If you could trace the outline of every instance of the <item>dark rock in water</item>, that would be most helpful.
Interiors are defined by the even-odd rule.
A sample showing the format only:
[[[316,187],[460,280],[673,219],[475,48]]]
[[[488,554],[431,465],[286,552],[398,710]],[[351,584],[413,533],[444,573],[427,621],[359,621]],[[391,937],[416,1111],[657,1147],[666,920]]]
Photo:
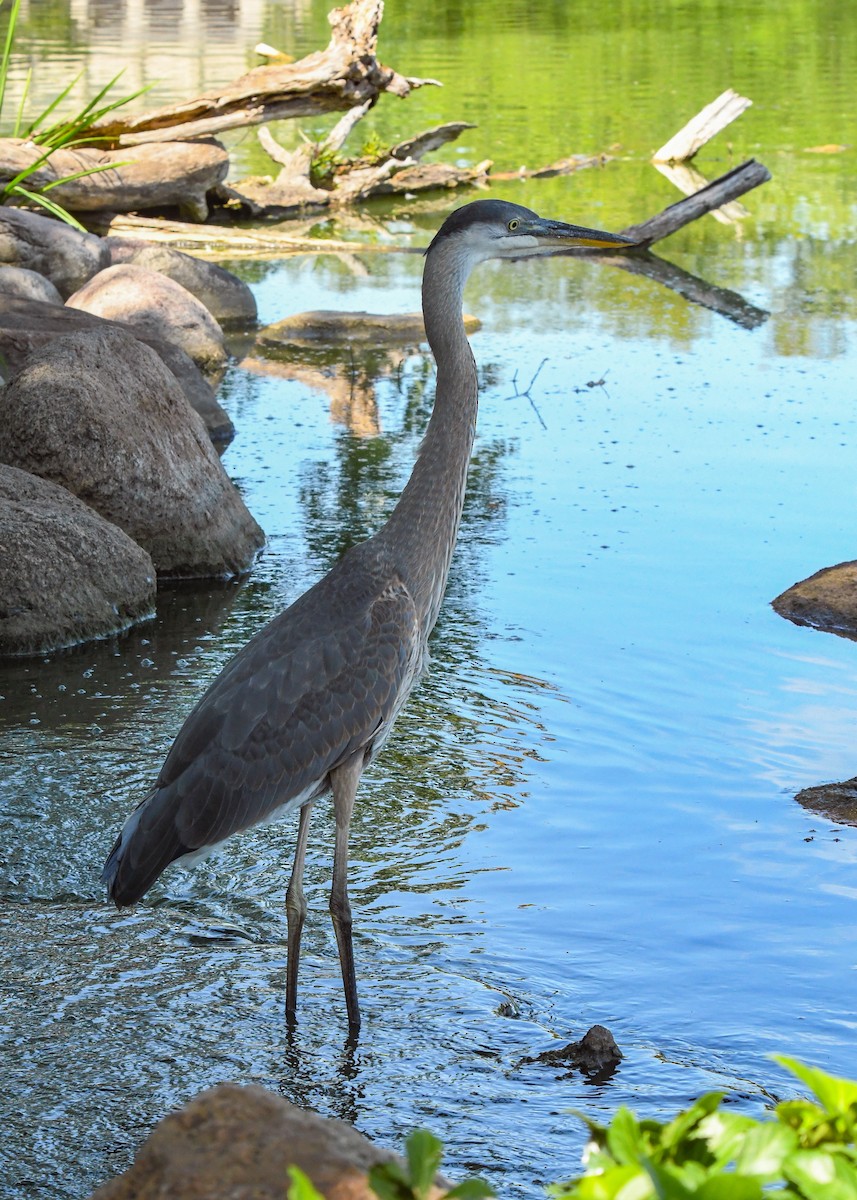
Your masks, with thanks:
[[[613,1074],[623,1056],[616,1043],[610,1030],[601,1025],[593,1025],[580,1040],[556,1049],[547,1050],[536,1056],[523,1059],[522,1063],[541,1063],[572,1068],[565,1077],[570,1077],[576,1069],[588,1076],[604,1081]]]
[[[125,533],[61,487],[16,468],[0,465],[0,656],[40,655],[89,640],[115,634],[155,613],[156,576],[151,557]]]
[[[837,824],[857,825],[857,776],[843,782],[820,785],[804,789],[796,794],[795,799],[803,807]]]
[[[60,337],[31,355],[0,395],[0,460],[61,484],[123,530],[150,553],[161,578],[229,577],[246,573],[265,537],[225,472],[199,416],[191,409],[173,375],[150,348],[119,328],[111,327]]]
[[[55,285],[45,276],[28,268],[12,266],[0,266],[0,295],[17,297],[26,300],[33,300],[50,304],[61,305],[63,301]]]
[[[45,276],[53,283],[63,298],[68,297],[94,275],[109,265],[109,249],[97,235],[82,232],[59,220],[18,209],[0,206],[0,264],[26,268]]]
[[[821,570],[783,592],[772,601],[772,606],[777,613],[797,624],[857,640],[857,560],[851,560]]]
[[[216,370],[225,364],[227,357],[221,328],[206,308],[184,287],[163,275],[133,264],[121,264],[103,269],[68,299],[67,306],[131,326],[135,333],[157,337],[178,345],[204,370]]]
[[[401,1158],[379,1147],[347,1123],[308,1112],[257,1085],[222,1084],[195,1097],[185,1107],[160,1121],[139,1151],[130,1170],[98,1188],[90,1200],[285,1200],[289,1181],[288,1168],[293,1165],[303,1171],[327,1200],[378,1200],[366,1182],[369,1169],[377,1164],[395,1162],[403,1167]],[[430,1200],[439,1200],[441,1193],[437,1186],[431,1189]],[[435,1182],[446,1190],[446,1181],[438,1177]]]
[[[126,325],[112,322],[74,308],[21,299],[0,294],[0,349],[12,374],[19,368],[30,354],[58,337],[83,330],[119,329],[133,335],[153,349],[176,377],[192,407],[202,416],[212,440],[227,443],[234,435],[234,428],[228,415],[216,400],[212,387],[187,354],[172,342],[145,334]]]
[[[257,306],[251,289],[241,280],[218,265],[163,245],[126,237],[108,237],[106,241],[110,252],[111,264],[131,263],[139,267],[162,274],[182,286],[199,300],[221,325],[253,324],[257,318]]]

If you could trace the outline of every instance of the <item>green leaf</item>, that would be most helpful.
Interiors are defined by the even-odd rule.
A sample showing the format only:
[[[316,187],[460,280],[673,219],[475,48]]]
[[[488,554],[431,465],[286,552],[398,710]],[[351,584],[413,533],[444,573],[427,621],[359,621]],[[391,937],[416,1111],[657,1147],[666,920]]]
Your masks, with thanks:
[[[381,1200],[413,1200],[413,1193],[409,1179],[399,1163],[392,1161],[375,1165],[369,1170],[367,1179],[369,1186]]]
[[[443,1156],[443,1145],[430,1131],[423,1129],[416,1129],[406,1138],[405,1147],[410,1176],[410,1183],[417,1200],[425,1200],[432,1186]]]
[[[780,1124],[769,1121],[749,1129],[743,1137],[735,1162],[735,1169],[740,1174],[751,1176],[760,1176],[771,1182],[782,1178],[782,1165],[787,1156],[797,1149],[797,1137],[794,1131]]]
[[[672,1121],[664,1127],[662,1141],[664,1147],[676,1147],[686,1139],[707,1116],[718,1108],[723,1098],[723,1093],[712,1092],[705,1094]]]
[[[606,1142],[609,1152],[618,1164],[638,1164],[648,1149],[641,1140],[640,1127],[632,1112],[626,1106],[621,1106],[616,1112],[612,1121],[606,1132]]]
[[[765,1195],[762,1184],[759,1179],[746,1177],[731,1173],[717,1175],[710,1178],[694,1193],[696,1200],[762,1200]]]
[[[292,1165],[287,1168],[290,1182],[287,1189],[288,1200],[325,1200],[324,1196],[317,1189],[307,1175],[296,1166]]]
[[[799,1078],[810,1088],[829,1113],[838,1113],[848,1109],[852,1105],[857,1105],[857,1082],[828,1074],[817,1068],[810,1067],[789,1056],[776,1054],[772,1056],[777,1062]]]
[[[481,1177],[474,1176],[466,1179],[445,1193],[444,1200],[485,1200],[496,1195],[492,1187]]]

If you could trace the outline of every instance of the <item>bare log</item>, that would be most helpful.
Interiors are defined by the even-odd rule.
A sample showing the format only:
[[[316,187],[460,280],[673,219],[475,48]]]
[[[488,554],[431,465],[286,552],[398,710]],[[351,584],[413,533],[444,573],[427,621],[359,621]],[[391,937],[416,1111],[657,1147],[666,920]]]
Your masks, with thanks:
[[[570,174],[580,169],[603,165],[610,161],[610,156],[603,153],[593,155],[572,155],[542,167],[530,169],[522,166],[517,171],[492,172],[491,180],[502,181],[533,178],[545,178]]]
[[[208,212],[206,195],[227,176],[229,164],[228,152],[213,140],[188,143],[153,144],[136,147],[133,151],[112,151],[93,147],[61,148],[56,150],[29,175],[26,186],[36,191],[50,185],[52,198],[71,211],[76,212],[110,209],[126,211],[150,208],[178,207],[195,220],[205,220]],[[0,139],[0,183],[7,182],[24,170],[33,167],[44,156],[44,148],[22,139]],[[97,172],[63,183],[56,181],[96,168]]]
[[[377,33],[383,10],[383,0],[354,0],[351,4],[330,14],[331,41],[325,50],[313,53],[296,62],[265,65],[253,69],[222,90],[210,91],[192,100],[139,115],[112,113],[88,131],[94,136],[110,138],[116,146],[127,146],[159,140],[170,141],[213,136],[232,128],[288,118],[315,116],[326,112],[348,109],[375,99],[384,91],[404,98],[413,89],[437,81],[405,77],[379,63],[376,57]]]
[[[177,249],[184,249],[197,254],[236,256],[276,256],[300,253],[327,253],[338,254],[403,252],[401,246],[330,240],[290,235],[274,229],[250,230],[210,224],[203,225],[103,212],[82,214],[82,222],[93,232],[105,236],[132,237],[154,242],[165,242]]]
[[[653,155],[653,162],[682,162],[691,158],[713,137],[746,110],[753,102],[749,99],[741,96],[732,89],[728,89],[716,99],[704,108]]]
[[[750,160],[720,177],[692,196],[682,199],[646,221],[622,230],[625,235],[633,238],[644,247],[675,232],[687,224],[735,199],[755,187],[771,179],[771,175],[767,168],[755,160]]]
[[[392,147],[389,152],[390,156],[399,160],[410,159],[419,160],[427,153],[435,150],[448,143],[457,139],[464,130],[476,128],[474,124],[466,122],[449,122],[426,130]]]
[[[686,163],[666,163],[654,162],[656,169],[686,195],[694,195],[708,185],[709,181],[697,168]],[[748,216],[748,211],[739,201],[731,201],[717,209],[712,210],[711,215],[722,224],[734,224]]]

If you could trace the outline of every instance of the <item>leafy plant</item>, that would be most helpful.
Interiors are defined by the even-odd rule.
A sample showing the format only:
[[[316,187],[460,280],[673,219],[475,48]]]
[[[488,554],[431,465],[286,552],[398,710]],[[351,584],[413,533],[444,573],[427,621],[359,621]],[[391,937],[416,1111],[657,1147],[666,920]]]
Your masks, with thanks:
[[[549,1189],[552,1196],[560,1200],[736,1200],[853,1200],[857,1195],[857,1083],[829,1075],[785,1056],[775,1056],[778,1061],[811,1088],[817,1100],[793,1100],[776,1105],[772,1118],[761,1121],[722,1109],[723,1094],[707,1093],[669,1123],[638,1119],[625,1107],[619,1109],[608,1127],[583,1117],[590,1130],[593,1145],[585,1175]]]
[[[114,162],[95,165],[66,175],[38,188],[27,184],[58,148],[73,148],[102,140],[85,136],[85,131],[106,114],[128,103],[149,89],[144,88],[115,100],[102,102],[121,76],[121,72],[102,88],[92,100],[71,117],[46,125],[46,121],[66,99],[81,77],[77,76],[28,124],[24,124],[24,114],[32,73],[28,70],[10,137],[24,139],[44,148],[43,152],[11,179],[0,185],[0,204],[24,200],[35,204],[79,229],[83,228],[70,213],[46,193],[56,187],[124,164]],[[21,0],[12,0],[0,64],[0,121],[1,125],[9,68],[14,47],[15,35]]]
[[[404,1165],[394,1161],[375,1165],[370,1169],[368,1177],[369,1186],[381,1200],[428,1200],[443,1156],[443,1144],[428,1130],[418,1128],[408,1136],[405,1143],[406,1161]],[[485,1200],[495,1194],[486,1181],[478,1177],[469,1177],[442,1195],[441,1200]]]

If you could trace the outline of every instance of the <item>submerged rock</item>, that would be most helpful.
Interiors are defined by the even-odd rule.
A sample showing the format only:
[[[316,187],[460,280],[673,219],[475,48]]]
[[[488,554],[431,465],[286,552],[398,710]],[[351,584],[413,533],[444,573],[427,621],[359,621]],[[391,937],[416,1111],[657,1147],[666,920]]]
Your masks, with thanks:
[[[184,287],[163,275],[131,263],[107,267],[92,278],[68,299],[67,306],[131,326],[134,332],[163,339],[179,346],[204,370],[217,370],[225,364],[227,357],[221,328],[206,308]]]
[[[360,312],[345,312],[318,310],[294,315],[265,327],[258,336],[258,346],[271,348],[300,344],[335,346],[359,342],[416,345],[427,340],[422,313],[393,314],[389,315]],[[473,333],[481,327],[480,321],[474,316],[465,315],[463,319],[467,333]]]
[[[554,1066],[558,1065],[571,1068],[566,1077],[570,1076],[575,1069],[588,1076],[606,1079],[612,1075],[623,1057],[610,1030],[601,1025],[593,1025],[581,1039],[559,1048],[546,1050],[536,1056],[523,1059],[522,1063],[542,1063]]]
[[[61,484],[123,530],[150,553],[159,576],[169,578],[229,577],[246,573],[265,538],[225,471],[198,416],[190,407],[176,381],[154,351],[120,328],[109,327],[59,338],[32,354],[0,395],[0,460]]]
[[[156,574],[150,555],[124,533],[62,487],[11,466],[0,467],[0,656],[18,656],[42,654],[83,642],[117,633],[155,613]]]
[[[257,317],[256,301],[250,288],[241,280],[218,265],[163,245],[125,237],[108,237],[106,241],[109,249],[112,265],[128,263],[162,274],[182,286],[200,301],[219,323],[225,325],[254,323]]]
[[[857,559],[820,570],[808,578],[793,585],[770,602],[777,613],[797,624],[857,640]]]
[[[857,826],[857,776],[842,782],[825,784],[804,789],[796,794],[795,799],[803,807],[835,823]]]
[[[63,298],[68,297],[94,275],[109,264],[109,249],[97,235],[82,232],[59,220],[15,208],[0,206],[0,264],[21,267],[34,271],[51,280]]]
[[[256,1085],[241,1086],[225,1083],[200,1094],[182,1109],[163,1118],[140,1149],[130,1170],[95,1190],[92,1200],[284,1200],[289,1180],[288,1167],[294,1165],[304,1172],[327,1200],[377,1200],[365,1179],[370,1168],[379,1163],[403,1160],[377,1146],[345,1122],[323,1117],[302,1109]]]

